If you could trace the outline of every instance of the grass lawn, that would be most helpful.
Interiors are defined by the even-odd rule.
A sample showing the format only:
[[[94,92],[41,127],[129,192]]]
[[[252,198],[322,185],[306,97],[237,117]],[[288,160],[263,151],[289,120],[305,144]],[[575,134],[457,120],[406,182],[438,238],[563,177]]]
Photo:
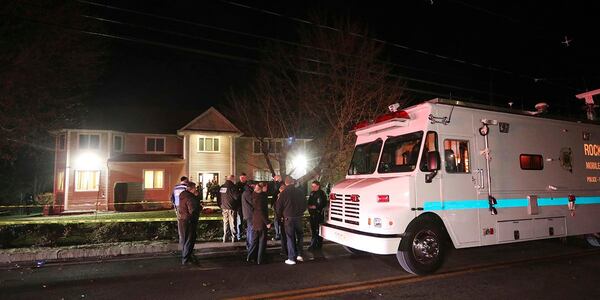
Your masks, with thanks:
[[[0,216],[0,225],[25,224],[63,223],[87,223],[122,222],[138,222],[161,221],[176,221],[175,212],[170,209],[168,210],[137,212],[102,212],[74,215],[44,216],[40,214],[33,215],[10,215]],[[206,213],[201,216],[201,220],[221,220],[221,213],[207,215]]]

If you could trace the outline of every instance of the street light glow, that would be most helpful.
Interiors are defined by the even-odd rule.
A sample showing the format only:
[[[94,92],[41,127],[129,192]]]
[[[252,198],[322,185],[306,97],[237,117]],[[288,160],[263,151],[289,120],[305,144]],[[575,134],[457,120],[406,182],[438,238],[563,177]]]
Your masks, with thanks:
[[[88,152],[86,152],[81,154],[76,158],[75,163],[75,168],[79,170],[99,170],[101,167],[101,161],[100,157],[96,154]]]
[[[293,170],[294,170],[292,175],[294,178],[298,178],[306,174],[307,170],[308,162],[306,156],[302,153],[298,153],[292,160],[292,166]]]

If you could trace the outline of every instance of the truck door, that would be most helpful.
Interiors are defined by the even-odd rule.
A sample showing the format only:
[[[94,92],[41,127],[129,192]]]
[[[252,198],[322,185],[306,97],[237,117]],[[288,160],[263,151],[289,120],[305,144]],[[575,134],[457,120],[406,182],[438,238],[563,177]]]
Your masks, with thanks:
[[[475,154],[475,139],[473,135],[449,135],[445,134],[440,136],[440,153],[442,160],[441,170],[442,174],[441,186],[443,206],[443,213],[446,223],[450,224],[449,233],[454,236],[457,246],[463,247],[480,243],[479,215],[478,214],[480,201],[478,201],[477,184],[479,173],[479,168]]]
[[[425,137],[423,145],[423,149],[419,166],[420,173],[418,171],[415,180],[415,186],[414,190],[415,198],[415,204],[414,208],[420,210],[436,210],[430,208],[428,204],[441,202],[441,191],[440,186],[441,177],[439,173],[429,181],[426,177],[432,175],[432,172],[428,171],[427,164],[427,156],[429,152],[439,152],[439,145],[438,136],[435,131],[428,131]],[[434,125],[432,129],[436,129]]]

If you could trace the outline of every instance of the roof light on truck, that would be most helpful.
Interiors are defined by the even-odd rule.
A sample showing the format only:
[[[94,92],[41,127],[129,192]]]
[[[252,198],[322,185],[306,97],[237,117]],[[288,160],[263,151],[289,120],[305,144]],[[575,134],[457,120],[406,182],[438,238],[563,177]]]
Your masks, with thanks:
[[[378,123],[393,119],[398,119],[396,118],[403,119],[410,119],[410,118],[409,114],[405,111],[395,111],[397,112],[392,112],[381,115],[376,118],[374,123]]]
[[[336,195],[334,193],[330,193],[329,198],[331,200],[336,200]]]
[[[351,202],[358,202],[360,201],[359,196],[360,195],[354,194],[350,197]]]

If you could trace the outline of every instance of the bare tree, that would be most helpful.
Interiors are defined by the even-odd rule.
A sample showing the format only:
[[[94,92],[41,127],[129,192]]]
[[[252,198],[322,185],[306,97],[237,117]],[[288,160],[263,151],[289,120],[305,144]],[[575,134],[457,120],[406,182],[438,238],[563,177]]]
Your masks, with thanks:
[[[0,35],[3,39],[0,43],[0,144],[1,155],[0,159],[11,160],[24,151],[37,152],[41,149],[53,149],[48,131],[70,124],[76,123],[81,115],[83,97],[100,74],[105,48],[96,38],[83,35],[77,30],[97,30],[99,26],[84,23],[81,15],[83,9],[74,2],[54,1],[35,2],[13,0],[0,3]]]
[[[314,23],[330,25],[338,30],[329,29],[324,26],[308,26],[300,30],[300,46],[269,45],[255,83],[248,93],[231,95],[230,102],[234,107],[234,120],[241,124],[247,134],[261,141],[268,138],[304,137],[312,139],[310,156],[312,168],[299,181],[303,182],[312,178],[322,176],[329,180],[338,180],[344,173],[354,145],[354,136],[349,132],[357,122],[373,118],[384,112],[389,104],[403,101],[403,83],[392,76],[389,65],[381,61],[382,45],[369,38],[364,26],[342,20],[333,21],[331,25],[321,17]],[[286,145],[279,155],[274,156],[263,148],[263,155],[274,175],[271,160],[276,159],[280,166],[284,165],[292,148],[290,143]]]

